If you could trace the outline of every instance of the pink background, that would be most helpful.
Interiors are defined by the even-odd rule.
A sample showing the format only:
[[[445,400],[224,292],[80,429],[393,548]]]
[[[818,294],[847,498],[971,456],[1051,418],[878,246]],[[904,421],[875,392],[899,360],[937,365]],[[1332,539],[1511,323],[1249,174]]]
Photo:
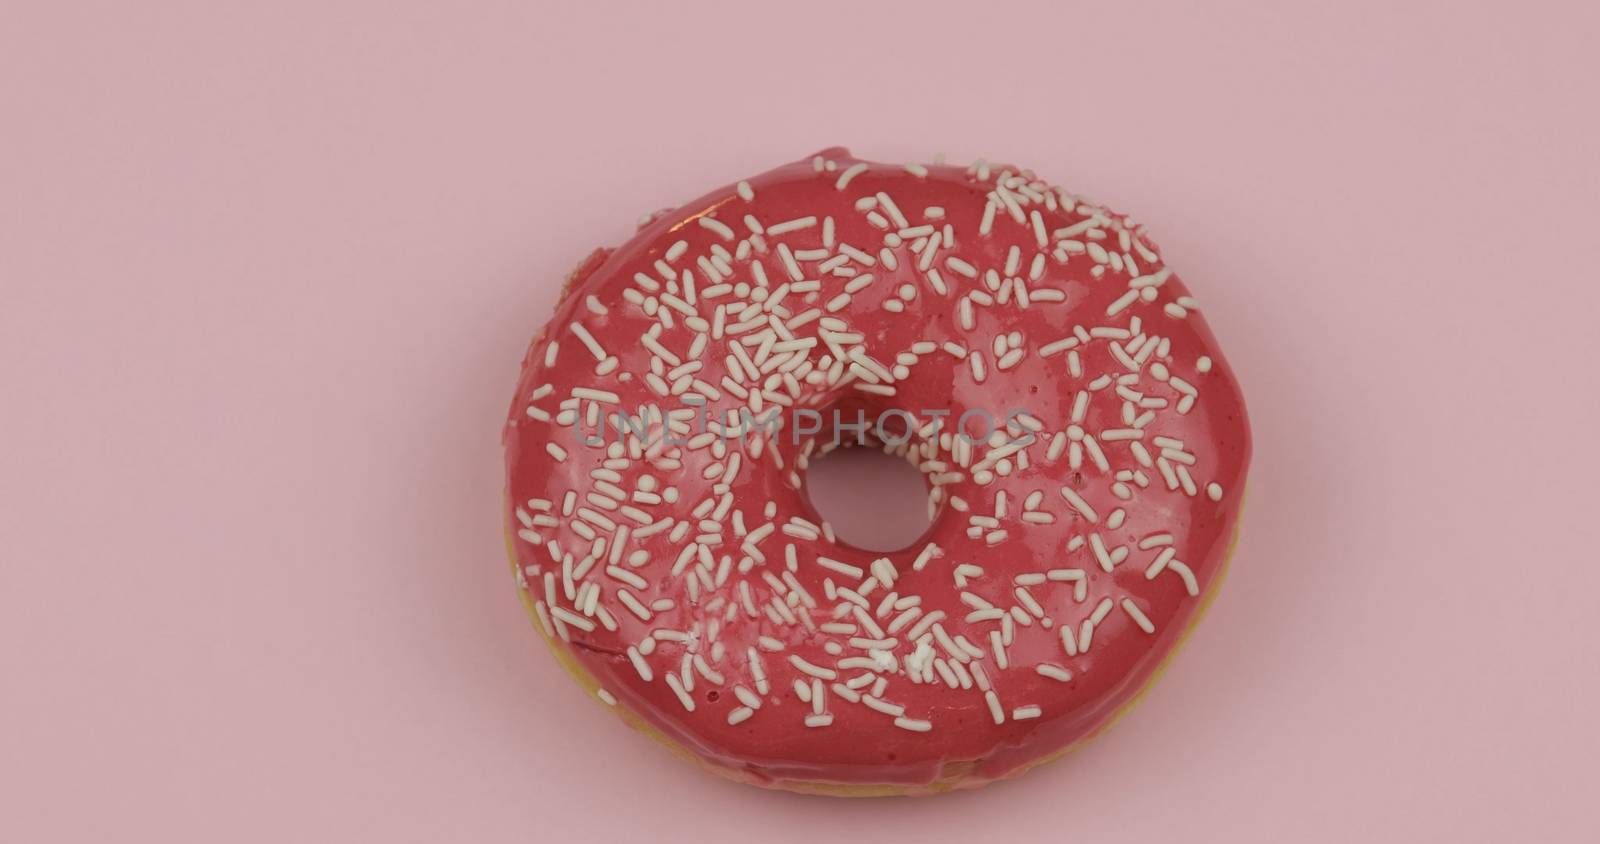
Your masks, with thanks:
[[[1163,8],[996,3],[689,5],[368,2],[9,4],[0,45],[0,840],[15,841],[975,840],[1001,829],[1013,840],[1597,840],[1600,462],[1597,457],[1597,120],[1594,4],[1370,4],[1164,4]],[[876,159],[1012,159],[1145,219],[1201,298],[1248,392],[1257,441],[1251,504],[1231,579],[1182,660],[1117,730],[1067,761],[989,790],[926,801],[837,802],[761,792],[701,776],[622,727],[561,674],[525,621],[502,557],[498,430],[525,342],[549,310],[562,274],[595,245],[620,241],[639,214],[834,143]]]

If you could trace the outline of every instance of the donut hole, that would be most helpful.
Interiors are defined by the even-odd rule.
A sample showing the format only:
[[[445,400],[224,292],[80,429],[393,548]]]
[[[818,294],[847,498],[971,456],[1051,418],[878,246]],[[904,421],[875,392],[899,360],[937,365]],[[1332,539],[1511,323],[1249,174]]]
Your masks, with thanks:
[[[872,444],[845,446],[831,450],[812,459],[806,471],[806,491],[816,512],[830,524],[840,541],[868,551],[891,552],[909,548],[928,531],[931,521],[928,506],[929,484],[924,474],[904,458],[887,453]]]

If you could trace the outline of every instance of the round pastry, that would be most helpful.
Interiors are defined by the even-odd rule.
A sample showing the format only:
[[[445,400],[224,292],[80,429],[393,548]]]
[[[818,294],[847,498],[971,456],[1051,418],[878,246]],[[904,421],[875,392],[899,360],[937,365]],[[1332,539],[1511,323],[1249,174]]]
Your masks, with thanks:
[[[1219,582],[1238,522],[1251,445],[1240,390],[1189,294],[1139,225],[1014,166],[880,165],[832,148],[647,218],[627,244],[593,253],[568,279],[555,315],[529,348],[506,429],[508,542],[523,595],[562,664],[631,723],[718,773],[759,785],[833,794],[931,793],[1012,776],[1100,732],[1138,695],[1177,647]],[[931,525],[914,545],[891,553],[869,552],[838,539],[807,496],[806,466],[831,448],[861,443],[902,456],[925,474]]]

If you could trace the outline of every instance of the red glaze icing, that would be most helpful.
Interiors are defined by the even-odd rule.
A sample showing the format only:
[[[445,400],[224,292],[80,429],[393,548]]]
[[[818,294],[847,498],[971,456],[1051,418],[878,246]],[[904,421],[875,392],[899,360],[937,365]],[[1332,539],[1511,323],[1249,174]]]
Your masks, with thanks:
[[[655,216],[619,250],[596,253],[580,267],[550,324],[529,349],[506,431],[510,518],[520,575],[550,633],[623,705],[705,760],[758,780],[926,785],[940,778],[946,762],[972,762],[969,784],[1004,776],[1092,734],[1136,694],[1180,638],[1225,559],[1240,507],[1251,444],[1239,388],[1181,281],[1162,266],[1156,248],[1131,221],[1011,168],[861,164],[842,149],[832,149]],[[643,446],[662,439],[659,426],[629,447],[581,444],[579,428],[594,434],[593,413],[686,408],[684,396],[706,395],[711,419],[750,403],[735,394],[752,383],[728,345],[739,341],[755,367],[785,353],[804,357],[795,383],[766,385],[801,406],[875,416],[888,409],[948,411],[943,447],[910,441],[934,484],[937,514],[925,538],[903,551],[880,555],[782,528],[792,517],[822,523],[803,487],[803,466],[828,440],[830,427],[797,440],[790,431],[717,445]],[[974,445],[966,468],[951,451],[950,422],[971,408],[1002,418],[1022,408],[1043,428],[1002,467],[989,448],[1028,433],[1017,418],[1006,437]],[[762,345],[777,321],[798,341],[845,326],[838,347],[871,357],[856,370],[831,366],[836,349]],[[838,673],[823,685],[829,725],[809,726],[794,680],[812,681],[790,658]],[[813,225],[754,238],[745,216],[764,229],[810,215]],[[655,638],[646,681],[627,650]],[[877,708],[833,689],[849,680],[876,697]],[[924,223],[942,235],[929,262],[911,250],[928,248]],[[964,590],[1002,611],[973,617]],[[819,556],[862,569],[860,578],[823,566]],[[846,301],[834,299],[868,272],[875,278]],[[1021,355],[995,345],[996,335],[1015,332]],[[990,632],[1010,637],[1002,669]],[[841,588],[866,592],[859,614]],[[1075,489],[1093,519],[1059,491]],[[796,257],[800,290],[779,244]],[[1004,716],[997,723],[980,672]],[[757,678],[750,651],[758,651],[766,681]],[[592,352],[573,327],[580,324],[595,340]],[[1075,429],[1073,411],[1080,392],[1087,396]],[[695,704],[688,712],[668,675]],[[894,391],[859,389],[874,378]],[[653,498],[671,486],[677,503]],[[622,440],[612,420],[605,443]],[[940,552],[915,565],[930,543]]]

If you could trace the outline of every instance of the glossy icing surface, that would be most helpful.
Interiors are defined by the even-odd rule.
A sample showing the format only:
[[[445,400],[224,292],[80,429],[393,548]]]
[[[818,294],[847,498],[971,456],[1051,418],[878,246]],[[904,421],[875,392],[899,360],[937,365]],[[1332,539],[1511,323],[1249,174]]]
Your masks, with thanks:
[[[616,700],[694,754],[758,780],[927,785],[958,766],[976,781],[1002,777],[1090,735],[1136,694],[1184,632],[1222,564],[1238,515],[1251,448],[1241,393],[1186,289],[1142,231],[1127,219],[1014,168],[979,164],[969,168],[866,163],[834,148],[653,217],[620,249],[597,252],[576,271],[552,321],[528,351],[505,433],[510,519],[521,580],[547,632]],[[866,420],[868,439],[916,463],[928,477],[933,522],[924,538],[901,552],[874,554],[835,540],[805,493],[805,465]]]

